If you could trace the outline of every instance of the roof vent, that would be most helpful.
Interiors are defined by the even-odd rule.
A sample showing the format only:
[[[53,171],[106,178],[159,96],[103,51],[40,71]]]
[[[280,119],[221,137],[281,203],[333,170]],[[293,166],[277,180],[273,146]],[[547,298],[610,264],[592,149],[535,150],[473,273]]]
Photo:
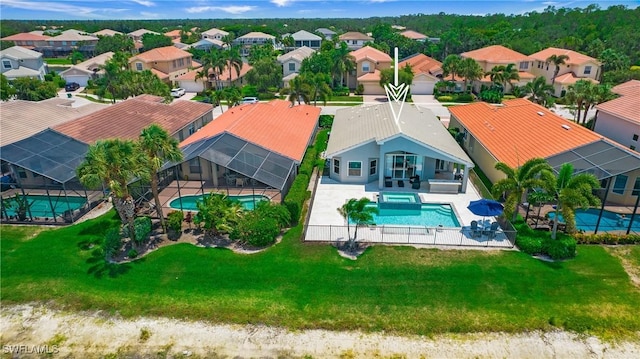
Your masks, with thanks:
[[[572,128],[568,125],[564,124],[560,126],[566,130],[570,130]]]
[[[541,111],[540,111],[536,113],[540,116],[544,116],[544,113]]]

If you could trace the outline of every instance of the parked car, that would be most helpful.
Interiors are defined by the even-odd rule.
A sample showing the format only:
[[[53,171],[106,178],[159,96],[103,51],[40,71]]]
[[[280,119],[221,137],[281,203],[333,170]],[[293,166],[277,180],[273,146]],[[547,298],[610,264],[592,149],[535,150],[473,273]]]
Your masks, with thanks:
[[[171,96],[175,98],[178,98],[184,95],[185,95],[186,91],[184,88],[175,88],[171,90]]]
[[[243,104],[252,104],[257,103],[260,101],[255,97],[244,97],[241,102]]]
[[[73,82],[71,83],[67,83],[65,86],[65,91],[67,92],[71,92],[75,91],[80,88],[80,85],[77,83]]]

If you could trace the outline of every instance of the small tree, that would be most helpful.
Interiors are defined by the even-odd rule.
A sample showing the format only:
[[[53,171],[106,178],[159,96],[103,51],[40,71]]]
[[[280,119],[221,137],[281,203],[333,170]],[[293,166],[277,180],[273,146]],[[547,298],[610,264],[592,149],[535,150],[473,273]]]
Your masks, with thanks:
[[[346,249],[351,252],[355,252],[357,237],[358,227],[364,225],[373,224],[373,214],[378,214],[379,212],[377,207],[367,205],[372,202],[367,198],[362,197],[360,200],[354,198],[350,199],[341,207],[337,209],[338,211],[347,222],[348,238]],[[355,228],[353,237],[350,236],[350,222],[353,222]]]
[[[236,224],[242,214],[242,208],[239,203],[231,201],[229,198],[221,194],[212,193],[203,197],[202,201],[198,201],[196,204],[198,211],[193,222],[200,224],[201,222],[205,230],[215,236],[218,236],[223,233],[227,233],[231,231],[232,225]]]

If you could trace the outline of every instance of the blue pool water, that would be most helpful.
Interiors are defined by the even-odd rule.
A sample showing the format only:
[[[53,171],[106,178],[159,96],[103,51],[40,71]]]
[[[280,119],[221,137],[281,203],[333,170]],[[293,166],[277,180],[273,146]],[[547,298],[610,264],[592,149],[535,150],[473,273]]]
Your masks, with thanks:
[[[460,223],[457,218],[450,204],[422,204],[421,209],[417,210],[395,209],[379,209],[379,214],[373,216],[375,225],[396,225],[409,226],[436,227],[440,225],[447,228],[460,227]],[[374,204],[369,206],[377,206]]]
[[[33,217],[48,217],[52,218],[54,211],[57,217],[61,215],[68,210],[75,210],[81,208],[86,202],[86,198],[77,196],[57,197],[53,196],[50,198],[45,195],[26,195],[27,200],[31,204],[30,208],[30,212]],[[12,216],[16,215],[15,211],[11,209],[6,209],[7,216]]]
[[[188,196],[183,196],[180,198],[173,199],[169,204],[171,208],[179,210],[181,209],[181,202],[182,204],[182,210],[191,211],[197,211],[197,207],[196,202],[201,201],[204,195],[190,195]],[[231,200],[240,202],[244,209],[249,210],[253,210],[258,202],[265,201],[269,201],[268,197],[261,195],[243,195],[239,196],[227,196]]]
[[[595,229],[600,211],[599,209],[590,209],[584,210],[578,209],[575,212],[577,230],[582,230],[586,232],[593,232]],[[623,221],[622,222],[616,213],[604,210],[603,212],[598,231],[626,231],[627,227],[628,227],[630,218],[628,218]],[[640,218],[636,215],[631,229],[635,232],[640,232]],[[555,218],[555,211],[548,214],[550,219]],[[560,213],[559,218],[560,222],[565,222]]]

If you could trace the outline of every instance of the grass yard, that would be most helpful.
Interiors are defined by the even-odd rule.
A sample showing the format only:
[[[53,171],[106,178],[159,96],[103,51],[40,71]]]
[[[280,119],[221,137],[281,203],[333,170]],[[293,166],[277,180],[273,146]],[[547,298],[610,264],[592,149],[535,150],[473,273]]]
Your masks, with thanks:
[[[640,331],[640,292],[631,283],[619,260],[600,246],[580,246],[575,260],[557,263],[542,262],[522,253],[509,251],[440,250],[377,246],[370,248],[355,262],[338,256],[335,249],[326,245],[304,245],[299,241],[301,227],[290,230],[280,244],[261,253],[252,255],[236,254],[228,250],[199,248],[185,243],[162,248],[133,263],[118,265],[105,263],[97,246],[108,227],[119,222],[113,211],[103,217],[73,226],[40,232],[22,227],[2,226],[1,268],[2,272],[1,292],[3,304],[34,301],[52,301],[68,309],[85,310],[103,309],[118,312],[124,316],[152,315],[233,323],[252,323],[288,327],[293,329],[316,328],[347,330],[384,331],[405,334],[422,334],[493,331],[516,332],[557,327],[613,338],[629,336]],[[632,262],[640,266],[640,251],[635,250]]]
[[[45,62],[50,65],[72,65],[72,63],[70,59],[66,58],[45,58],[44,61]]]
[[[363,96],[359,95],[349,96],[341,96],[333,95],[329,100],[329,101],[334,102],[357,102],[362,103],[363,99]]]

